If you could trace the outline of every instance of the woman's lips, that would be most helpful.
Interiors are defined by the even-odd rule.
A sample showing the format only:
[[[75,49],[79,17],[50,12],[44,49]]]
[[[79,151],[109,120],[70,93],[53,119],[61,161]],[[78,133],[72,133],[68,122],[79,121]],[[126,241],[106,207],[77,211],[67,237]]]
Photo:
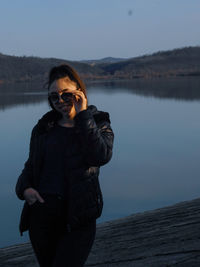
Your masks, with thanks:
[[[69,103],[67,104],[58,105],[56,106],[60,109],[68,109],[72,107],[73,103]]]

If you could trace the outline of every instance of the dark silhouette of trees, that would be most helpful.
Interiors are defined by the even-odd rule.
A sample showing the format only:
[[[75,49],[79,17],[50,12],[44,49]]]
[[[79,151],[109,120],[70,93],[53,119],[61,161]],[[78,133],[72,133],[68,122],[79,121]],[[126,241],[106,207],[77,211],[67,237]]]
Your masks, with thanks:
[[[200,47],[187,47],[185,48],[176,49],[169,51],[159,52],[149,55],[128,59],[120,59],[107,58],[99,60],[84,61],[84,62],[62,60],[62,59],[49,58],[29,57],[24,56],[22,57],[11,56],[0,54],[0,83],[9,82],[44,81],[50,68],[56,65],[67,63],[71,65],[76,69],[77,69],[81,76],[85,80],[98,79],[102,80],[109,79],[128,79],[143,78],[160,77],[183,76],[200,76]]]

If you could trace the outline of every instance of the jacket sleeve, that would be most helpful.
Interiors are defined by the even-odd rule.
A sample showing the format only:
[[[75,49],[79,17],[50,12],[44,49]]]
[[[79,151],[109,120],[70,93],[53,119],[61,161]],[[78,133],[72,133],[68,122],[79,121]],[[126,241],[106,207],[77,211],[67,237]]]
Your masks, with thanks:
[[[82,143],[83,148],[86,162],[91,166],[101,166],[109,162],[112,156],[112,151],[114,138],[114,134],[110,125],[108,112],[108,120],[101,120],[97,125],[92,114],[88,108],[87,110],[82,111],[76,115],[74,119],[75,121],[76,127],[78,127],[80,131],[80,136]]]
[[[33,172],[32,162],[32,158],[34,142],[34,128],[32,131],[30,143],[29,148],[29,156],[27,161],[25,162],[24,167],[19,177],[18,178],[15,189],[15,191],[19,199],[24,200],[24,198],[23,194],[25,189],[31,187],[32,187],[32,182],[31,184]]]

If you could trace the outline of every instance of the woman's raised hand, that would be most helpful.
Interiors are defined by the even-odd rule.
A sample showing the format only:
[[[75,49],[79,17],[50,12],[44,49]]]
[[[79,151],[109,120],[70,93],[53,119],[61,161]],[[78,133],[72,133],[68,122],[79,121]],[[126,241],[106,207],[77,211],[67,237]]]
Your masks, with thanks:
[[[77,115],[80,111],[86,110],[87,108],[87,99],[84,94],[80,89],[76,90],[73,90],[74,101],[74,105],[76,110]]]
[[[38,191],[33,188],[28,188],[24,190],[24,197],[28,204],[31,205],[35,203],[37,201],[42,202],[40,203],[44,203],[44,199],[42,198],[38,192]]]

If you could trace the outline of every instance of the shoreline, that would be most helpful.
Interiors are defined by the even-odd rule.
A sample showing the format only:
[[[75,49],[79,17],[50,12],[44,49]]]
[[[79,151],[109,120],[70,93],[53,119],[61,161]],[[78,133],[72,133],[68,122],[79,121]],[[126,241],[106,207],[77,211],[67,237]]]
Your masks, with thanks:
[[[146,75],[131,77],[124,75],[126,76],[118,77],[113,76],[97,77],[92,77],[88,78],[82,77],[82,78],[86,84],[95,83],[101,83],[114,82],[133,81],[142,80],[147,81],[157,79],[155,80],[168,79],[175,78],[173,79],[190,78],[198,78],[200,77],[200,73],[196,74],[193,74],[189,73],[187,74],[165,75],[159,74],[161,75]],[[45,79],[28,79],[26,80],[9,80],[3,81],[5,80],[0,80],[0,86],[6,85],[19,84],[29,84],[34,83],[43,84],[45,83]]]

